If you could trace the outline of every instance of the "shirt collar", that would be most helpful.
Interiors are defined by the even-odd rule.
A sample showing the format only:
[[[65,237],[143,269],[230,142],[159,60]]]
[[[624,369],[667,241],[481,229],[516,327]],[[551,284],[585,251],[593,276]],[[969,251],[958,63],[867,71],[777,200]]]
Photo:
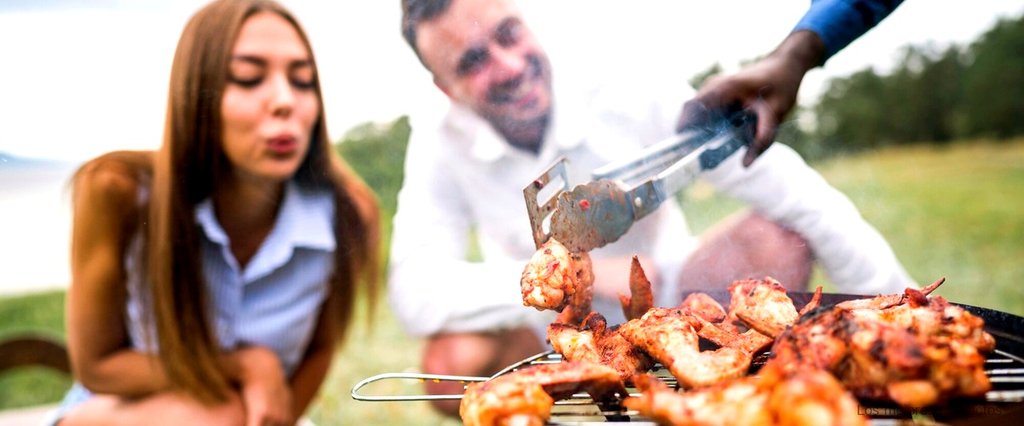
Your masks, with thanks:
[[[247,279],[255,279],[286,263],[295,248],[304,248],[325,251],[333,251],[336,246],[333,229],[334,206],[331,194],[326,191],[308,191],[298,187],[295,183],[290,181],[286,184],[283,200],[273,227],[248,265],[245,272]],[[227,249],[229,245],[229,238],[215,216],[212,199],[208,198],[196,206],[196,220],[209,240]]]

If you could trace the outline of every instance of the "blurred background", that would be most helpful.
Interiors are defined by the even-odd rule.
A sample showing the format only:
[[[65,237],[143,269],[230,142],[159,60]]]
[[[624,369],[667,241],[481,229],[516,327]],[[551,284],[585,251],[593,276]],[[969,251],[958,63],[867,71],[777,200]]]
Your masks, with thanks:
[[[805,77],[798,106],[778,138],[801,152],[830,182],[846,193],[890,242],[912,276],[921,283],[947,277],[938,293],[954,301],[1024,315],[1024,267],[1024,59],[1024,8],[1019,1],[936,2],[909,0],[876,28]],[[66,178],[84,160],[113,149],[154,149],[160,144],[171,56],[185,22],[205,1],[0,1],[0,198],[0,339],[29,331],[62,340],[64,291],[67,287],[70,216]],[[807,0],[698,2],[583,0],[522,0],[527,19],[558,64],[554,75],[598,79],[613,73],[635,75],[641,85],[647,72],[672,72],[696,86],[715,73],[735,71],[770,51],[789,31],[810,4]],[[425,108],[443,108],[445,101],[399,35],[399,0],[327,2],[285,0],[309,33],[320,69],[331,140],[379,195],[388,220],[402,179],[402,156],[409,133],[408,115]],[[348,394],[355,381],[382,372],[416,370],[420,342],[405,336],[385,307],[352,334],[309,416],[319,424],[436,424],[442,421],[424,404],[383,404],[352,401]],[[67,375],[36,368],[0,372],[0,410],[56,403],[70,382]],[[697,232],[742,206],[699,184],[678,197]],[[418,383],[373,389],[388,394],[419,392]],[[831,286],[826,277],[817,272],[813,283]]]

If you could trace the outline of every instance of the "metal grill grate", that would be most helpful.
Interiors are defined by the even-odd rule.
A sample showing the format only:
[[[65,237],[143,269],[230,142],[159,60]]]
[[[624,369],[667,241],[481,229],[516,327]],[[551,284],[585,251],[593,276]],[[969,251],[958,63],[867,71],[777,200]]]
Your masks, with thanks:
[[[898,424],[898,420],[924,415],[940,421],[951,421],[973,417],[1003,414],[1020,408],[1017,404],[1024,402],[1024,359],[996,348],[986,361],[986,373],[989,377],[993,388],[985,396],[984,401],[961,401],[934,411],[909,412],[894,406],[880,405],[865,405],[863,410],[872,417],[874,425]],[[619,405],[598,405],[585,393],[578,393],[568,399],[556,401],[549,425],[577,425],[619,423],[654,425],[653,421]],[[562,362],[562,356],[556,353],[546,353],[539,357],[508,368],[496,376],[508,373],[530,365],[550,364]],[[669,386],[678,389],[678,382],[666,369],[657,364],[653,373]],[[763,366],[770,354],[764,352],[754,360],[752,368],[756,370]],[[627,389],[633,397],[640,395],[636,389],[631,387]]]

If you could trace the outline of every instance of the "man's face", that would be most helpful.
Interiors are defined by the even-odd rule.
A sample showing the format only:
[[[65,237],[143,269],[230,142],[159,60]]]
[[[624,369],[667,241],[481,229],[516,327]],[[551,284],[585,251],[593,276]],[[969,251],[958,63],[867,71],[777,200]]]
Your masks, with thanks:
[[[530,128],[540,126],[542,131],[551,107],[551,77],[550,66],[543,50],[523,21],[519,12],[509,0],[452,0],[449,9],[440,16],[419,25],[417,29],[418,49],[425,63],[432,73],[437,86],[454,101],[467,106],[486,119],[506,136],[520,132],[530,132]]]

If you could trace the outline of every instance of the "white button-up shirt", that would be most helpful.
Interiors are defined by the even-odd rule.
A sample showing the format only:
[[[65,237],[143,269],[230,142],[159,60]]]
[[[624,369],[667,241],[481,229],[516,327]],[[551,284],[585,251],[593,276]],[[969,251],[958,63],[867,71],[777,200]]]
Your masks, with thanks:
[[[411,116],[412,132],[406,156],[404,180],[394,221],[389,282],[389,301],[408,333],[419,336],[443,332],[462,332],[521,326],[542,327],[554,317],[523,306],[519,278],[535,248],[522,191],[561,155],[569,160],[570,185],[587,182],[594,167],[634,154],[643,146],[671,136],[683,102],[694,93],[688,86],[635,81],[580,89],[570,87],[555,74],[552,122],[538,155],[511,147],[487,122],[459,104]],[[715,187],[744,202],[763,215],[802,234],[830,278],[844,291],[865,294],[896,291],[913,284],[883,238],[863,220],[850,200],[829,185],[790,148],[777,142],[749,168],[741,166],[742,151],[703,176]],[[661,306],[678,303],[677,276],[683,262],[697,245],[677,204],[667,201],[655,212],[634,225],[621,240],[590,253],[593,258],[635,254],[653,258],[663,283],[655,302]],[[469,262],[464,259],[473,234],[479,242],[484,262]],[[622,316],[615,312],[601,312],[608,316]]]

